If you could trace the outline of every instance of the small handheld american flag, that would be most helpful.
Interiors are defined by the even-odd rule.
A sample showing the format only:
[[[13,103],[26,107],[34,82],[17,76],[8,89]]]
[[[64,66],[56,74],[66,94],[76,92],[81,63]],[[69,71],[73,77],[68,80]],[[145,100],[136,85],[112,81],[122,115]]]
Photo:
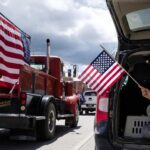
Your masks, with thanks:
[[[125,72],[125,70],[109,55],[105,50],[101,50],[103,51],[93,60],[91,64],[86,67],[84,71],[80,74],[78,78],[83,82],[88,85],[91,89],[96,91],[98,95],[102,95],[103,94],[117,82],[122,76]]]

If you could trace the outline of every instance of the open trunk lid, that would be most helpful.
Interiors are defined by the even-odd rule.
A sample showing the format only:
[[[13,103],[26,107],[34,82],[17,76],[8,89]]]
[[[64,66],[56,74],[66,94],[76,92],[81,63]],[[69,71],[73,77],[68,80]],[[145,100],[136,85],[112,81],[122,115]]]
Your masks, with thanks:
[[[130,49],[135,48],[134,45],[145,44],[145,45],[149,45],[150,35],[150,4],[149,0],[106,0],[106,1],[112,17],[115,24],[118,35],[119,44],[123,44],[125,46],[123,47],[129,46],[130,46]],[[122,49],[119,50],[123,50],[123,48]]]

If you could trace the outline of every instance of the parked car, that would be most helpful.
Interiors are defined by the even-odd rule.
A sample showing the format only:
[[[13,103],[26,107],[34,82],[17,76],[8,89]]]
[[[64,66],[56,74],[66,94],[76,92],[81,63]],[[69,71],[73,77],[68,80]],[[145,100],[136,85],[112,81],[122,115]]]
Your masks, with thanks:
[[[149,116],[150,100],[148,100],[142,96],[141,91],[134,79],[142,86],[150,89],[150,1],[148,0],[140,1],[142,0],[106,0],[109,9],[112,17],[114,21],[118,35],[118,48],[116,56],[116,60],[127,70],[130,76],[124,75],[110,90],[107,94],[102,96],[97,102],[97,107],[96,111],[94,127],[95,135],[95,150],[150,150],[150,118]]]
[[[96,106],[97,94],[95,91],[91,90],[86,90],[88,91],[84,91],[83,94],[83,98],[84,100],[82,104],[81,102],[81,108],[80,113],[82,114],[84,110],[87,115],[89,112],[92,112],[96,110]]]

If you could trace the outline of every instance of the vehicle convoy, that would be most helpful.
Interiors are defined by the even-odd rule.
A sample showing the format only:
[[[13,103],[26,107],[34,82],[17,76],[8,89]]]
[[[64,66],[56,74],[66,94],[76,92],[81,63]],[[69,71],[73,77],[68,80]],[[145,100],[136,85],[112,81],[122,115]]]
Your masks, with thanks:
[[[63,80],[63,64],[62,60],[58,57],[50,56],[50,41],[51,40],[47,39],[47,56],[42,56],[42,55],[30,57],[30,65],[19,65],[19,71],[18,78],[17,82],[12,84],[12,80],[4,80],[9,78],[5,76],[13,77],[14,69],[10,69],[13,71],[5,70],[1,71],[0,76],[0,128],[4,128],[9,129],[13,133],[22,133],[22,131],[31,132],[39,139],[51,139],[54,137],[56,126],[56,119],[65,119],[65,126],[76,127],[79,119],[79,97],[73,93],[73,82]],[[16,47],[20,47],[16,44],[13,48],[14,41],[21,38],[18,38],[19,32],[27,37],[24,38],[29,38],[29,36],[21,30],[3,15],[0,13],[0,30],[2,31],[0,35],[2,42],[0,42],[0,52],[3,54],[0,58],[0,66],[4,66],[5,57],[2,56],[5,55],[10,58],[12,56],[11,60],[16,60],[15,56],[19,56],[15,53],[17,51]],[[14,62],[5,63],[7,67],[12,67]],[[9,56],[9,50],[14,50],[14,55]],[[15,39],[11,41],[12,37],[17,39]],[[7,84],[8,81],[10,82]]]
[[[89,112],[92,112],[96,110],[96,105],[97,93],[95,91],[91,90],[87,90],[83,92],[83,97],[84,101],[81,105],[81,109],[80,111],[81,115],[83,112],[84,110],[87,115]]]
[[[150,101],[142,96],[141,90],[132,78],[126,75],[124,75],[110,90],[108,94],[104,97],[102,96],[98,101],[94,127],[95,135],[96,150],[115,150],[113,149],[122,150],[150,150]],[[128,72],[140,85],[146,88],[150,89],[150,1],[148,0],[140,1],[142,0],[136,0],[132,1],[126,0],[106,0],[108,7],[115,24],[118,35],[118,49],[116,55],[116,59]],[[105,109],[102,109],[101,105],[105,106]]]

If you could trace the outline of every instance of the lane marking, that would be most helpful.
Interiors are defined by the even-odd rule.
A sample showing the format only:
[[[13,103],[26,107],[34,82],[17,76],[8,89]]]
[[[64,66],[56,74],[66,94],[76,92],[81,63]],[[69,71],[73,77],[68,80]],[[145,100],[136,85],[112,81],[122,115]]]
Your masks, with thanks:
[[[72,149],[74,150],[78,150],[87,143],[87,141],[94,135],[93,131],[90,135],[83,140],[76,146]]]

